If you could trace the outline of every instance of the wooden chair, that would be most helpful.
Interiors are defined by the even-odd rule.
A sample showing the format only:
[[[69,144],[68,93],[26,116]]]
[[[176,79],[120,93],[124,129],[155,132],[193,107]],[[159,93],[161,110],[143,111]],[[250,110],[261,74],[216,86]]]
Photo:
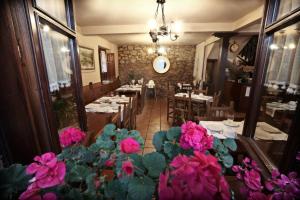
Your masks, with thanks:
[[[191,113],[191,93],[189,93],[188,97],[177,97],[173,96],[173,124],[180,125],[181,125],[182,122],[193,119],[192,118]]]
[[[111,121],[111,123],[115,124],[117,128],[121,128],[121,104],[118,108],[118,113],[116,115],[112,116]]]
[[[174,104],[175,88],[170,86],[168,83],[167,99],[167,120],[168,122],[171,117],[173,120],[173,114],[174,110],[173,109],[174,105],[172,104]]]
[[[207,95],[208,93],[208,87],[205,88],[207,89],[201,89],[203,90],[199,89],[194,89],[193,92],[194,94],[198,94],[203,93],[201,94]]]
[[[130,129],[130,120],[131,104],[131,97],[129,98],[129,102],[128,104],[124,103],[123,105],[124,105],[123,115],[122,128]]]
[[[221,91],[216,92],[214,93],[212,106],[216,107],[219,106],[220,99],[221,95]]]
[[[230,103],[230,106],[220,106],[222,107],[216,106],[210,106],[210,104],[208,104],[207,112],[207,116],[206,116],[208,121],[219,121],[226,120],[228,116],[229,115],[233,115],[234,113],[234,103],[232,100]]]
[[[132,99],[130,113],[130,128],[132,129],[136,129],[136,118],[138,111],[138,95],[136,92],[136,94]]]
[[[140,105],[139,109],[139,113],[142,113],[144,106],[145,102],[146,88],[145,84],[143,84],[142,87],[142,89],[140,97],[140,101],[139,105]]]

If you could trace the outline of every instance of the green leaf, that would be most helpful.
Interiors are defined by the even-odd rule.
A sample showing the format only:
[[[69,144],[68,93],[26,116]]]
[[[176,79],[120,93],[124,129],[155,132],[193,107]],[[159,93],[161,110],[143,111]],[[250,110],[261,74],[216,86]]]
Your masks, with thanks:
[[[103,131],[103,135],[108,136],[113,136],[117,133],[115,133],[116,127],[114,124],[108,124],[104,127]]]
[[[168,131],[166,137],[167,135],[167,139],[170,141],[175,141],[173,140],[179,141],[179,138],[181,134],[181,128],[179,127],[171,127]]]
[[[96,140],[96,144],[100,146],[98,146],[99,148],[100,149],[111,150],[115,149],[115,143],[110,139],[105,139],[99,138]]]
[[[220,148],[218,147],[222,145],[222,144],[221,140],[215,137],[214,138],[213,148],[215,149],[217,149]]]
[[[105,186],[104,193],[106,198],[109,199],[121,200],[126,199],[126,192],[123,187],[120,181],[118,180],[114,180],[110,182]]]
[[[81,165],[75,165],[71,170],[69,175],[68,176],[68,180],[71,182],[80,182],[86,179],[86,178],[89,174],[90,173],[90,169],[88,167]]]
[[[224,165],[226,168],[230,168],[233,164],[233,157],[229,154],[222,156],[222,161]]]
[[[93,174],[89,174],[86,178],[86,182],[87,188],[85,191],[85,193],[91,196],[95,196],[96,194],[95,182],[94,180],[96,175],[95,173],[91,173]]]
[[[224,145],[230,149],[230,150],[235,151],[237,150],[237,145],[235,141],[235,139],[231,138],[226,138],[223,142]]]
[[[82,194],[81,194],[79,189],[73,188],[64,196],[64,199],[69,200],[83,200],[83,198]]]
[[[141,136],[139,131],[135,130],[131,130],[129,136],[132,137],[140,137]]]
[[[163,144],[166,139],[166,133],[168,132],[164,131],[160,131],[154,134],[156,135],[153,136],[153,140],[152,142],[157,152],[158,151],[162,151]]]
[[[134,170],[138,173],[142,173],[145,174],[143,173],[145,170],[145,168],[143,164],[143,157],[141,155],[135,154],[130,154],[129,156],[133,161],[134,167],[135,165],[138,169],[139,170]]]
[[[151,200],[152,198],[152,196],[155,190],[155,184],[152,179],[151,179],[148,177],[135,177],[129,181],[128,190],[129,199],[136,200]]]
[[[152,152],[154,153],[151,153],[144,155],[143,159],[143,163],[146,168],[147,168],[149,176],[154,177],[159,177],[160,173],[164,170],[166,166],[166,162],[165,157],[161,154],[156,152]]]
[[[25,190],[29,184],[30,183],[28,183],[31,178],[31,176],[29,176],[25,173],[25,169],[26,167],[19,164],[13,164],[15,165],[11,165],[9,168],[1,169],[0,172],[0,199],[6,199],[13,198],[11,197],[18,198],[14,195],[16,195],[20,192]]]
[[[165,142],[164,147],[164,153],[168,155],[167,156],[171,159],[178,155],[181,151],[181,148],[176,144],[174,144],[170,142]]]

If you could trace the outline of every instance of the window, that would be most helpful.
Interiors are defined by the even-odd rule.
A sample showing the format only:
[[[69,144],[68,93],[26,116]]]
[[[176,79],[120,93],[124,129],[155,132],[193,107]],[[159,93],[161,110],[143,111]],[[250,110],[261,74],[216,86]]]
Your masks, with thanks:
[[[300,151],[300,139],[299,135],[300,125],[300,108],[299,104],[300,100],[300,8],[300,0],[271,0],[266,7],[263,23],[264,28],[260,38],[262,46],[258,54],[256,70],[251,94],[252,100],[245,122],[244,135],[252,137],[248,141],[255,151],[261,160],[270,171],[274,168],[278,168],[283,171],[300,170],[295,165],[297,152]],[[268,25],[271,20],[272,24]],[[274,15],[276,19],[274,22]]]
[[[59,151],[58,133],[63,129],[70,126],[80,127],[81,129],[86,130],[86,119],[83,102],[81,98],[81,80],[80,69],[76,39],[76,34],[73,29],[75,24],[73,15],[72,4],[72,0],[36,0],[32,1],[27,1],[29,9],[30,18],[35,20],[31,22],[34,44],[36,54],[37,70],[38,77],[41,88],[41,92],[40,96],[43,102],[42,109],[45,114],[45,123],[49,132],[49,136],[51,140],[52,149],[53,148]]]
[[[288,27],[272,34],[273,41],[269,46],[270,55],[265,76],[265,81],[262,92],[259,117],[255,131],[254,139],[258,145],[276,166],[278,166],[283,155],[283,154],[291,127],[295,115],[297,104],[298,104],[297,99],[300,93],[300,52],[299,27],[300,23]]]
[[[72,29],[73,30],[75,30],[75,25],[73,17],[72,0],[35,0],[34,3],[35,8],[36,8],[41,12],[45,14],[53,19],[57,22],[63,25]]]
[[[277,17],[277,19],[279,19],[284,16],[290,13],[290,12],[295,10],[300,7],[300,1],[298,0],[281,0],[279,4],[279,9]]]
[[[78,119],[74,85],[73,78],[73,70],[71,66],[70,43],[70,39],[66,36],[58,32],[53,29],[47,24],[43,22],[40,25],[41,34],[43,50],[46,67],[47,74],[49,85],[49,89],[53,106],[53,110],[56,116],[58,124],[58,130],[68,126],[79,126]]]

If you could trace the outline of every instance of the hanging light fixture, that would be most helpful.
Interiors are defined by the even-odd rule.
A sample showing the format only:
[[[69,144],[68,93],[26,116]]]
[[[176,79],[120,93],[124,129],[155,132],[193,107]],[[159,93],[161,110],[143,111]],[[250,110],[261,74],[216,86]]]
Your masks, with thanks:
[[[166,22],[164,11],[164,5],[166,1],[167,0],[157,0],[157,6],[154,19],[149,20],[148,25],[150,29],[150,31],[149,33],[151,38],[154,43],[158,42],[160,37],[164,37],[169,36],[171,41],[173,41],[177,40],[182,30],[182,23],[179,21],[171,21],[170,25],[168,26]],[[161,9],[162,24],[160,25],[158,25],[158,21],[157,20],[160,7]]]

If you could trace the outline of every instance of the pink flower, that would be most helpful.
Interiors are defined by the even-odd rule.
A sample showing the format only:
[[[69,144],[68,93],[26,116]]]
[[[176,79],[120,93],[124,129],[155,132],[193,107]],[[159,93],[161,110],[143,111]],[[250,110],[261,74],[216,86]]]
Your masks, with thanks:
[[[297,154],[296,159],[297,160],[299,160],[300,162],[300,150]]]
[[[105,166],[108,167],[113,167],[115,164],[115,160],[111,159],[107,160],[106,159]]]
[[[214,156],[210,155],[206,155],[198,151],[194,151],[194,156],[188,157],[183,155],[179,155],[174,158],[171,163],[171,169],[170,174],[167,170],[165,174],[160,174],[159,183],[159,199],[163,200],[184,199],[205,199],[209,200],[220,199],[230,200],[230,193],[228,184],[223,176],[221,176],[222,170],[217,160]]]
[[[160,199],[167,200],[173,200],[174,198],[174,192],[172,188],[168,186],[169,172],[170,171],[166,171],[166,173],[165,174],[161,173],[159,177],[159,185],[158,190]]]
[[[139,152],[140,150],[140,144],[134,139],[129,137],[125,139],[120,142],[120,148],[122,153],[130,154]]]
[[[54,153],[50,152],[49,152],[47,153],[46,153],[41,156],[36,156],[34,159],[36,162],[30,164],[26,169],[26,173],[29,174],[34,174],[34,178],[32,179],[31,180],[32,184],[28,186],[27,190],[21,194],[20,199],[32,199],[35,194],[37,194],[40,189],[48,188],[51,187],[62,184],[64,181],[64,179],[66,171],[66,166],[64,162],[62,161],[58,161]],[[48,194],[45,198],[51,199],[53,198],[53,194]],[[39,196],[35,196],[36,199]]]
[[[19,198],[21,200],[57,200],[57,197],[55,193],[51,192],[49,192],[45,194],[41,197],[42,196],[38,194],[38,193],[39,189],[38,188],[35,189],[38,189],[37,191],[29,190],[25,190],[27,191],[23,192]]]
[[[259,172],[253,169],[249,170],[251,171],[245,171],[244,180],[247,187],[254,191],[260,191],[262,188],[261,181],[261,177]]]
[[[181,131],[182,133],[180,139],[180,146],[184,149],[188,149],[192,148],[201,152],[205,152],[207,150],[212,148],[213,146],[213,136],[209,136],[206,129],[201,126],[196,124],[196,123],[189,121],[188,122],[182,125],[181,127]]]
[[[32,199],[33,197],[37,195],[40,189],[40,188],[37,187],[36,183],[34,183],[30,184],[27,188],[27,190],[22,193],[19,197],[20,200]]]
[[[64,131],[59,134],[59,138],[61,146],[65,148],[75,143],[78,143],[82,141],[85,137],[86,136],[85,133],[80,130],[76,128],[70,127],[71,128],[66,128]]]
[[[133,175],[134,171],[134,167],[131,161],[127,160],[128,161],[124,161],[122,164],[122,171],[126,173],[124,174],[130,175],[128,176]]]
[[[57,198],[56,194],[52,192],[49,192],[43,195],[43,200],[56,200]]]
[[[248,196],[247,200],[269,200],[270,198],[270,200],[272,199],[263,193],[261,192],[250,192]]]

